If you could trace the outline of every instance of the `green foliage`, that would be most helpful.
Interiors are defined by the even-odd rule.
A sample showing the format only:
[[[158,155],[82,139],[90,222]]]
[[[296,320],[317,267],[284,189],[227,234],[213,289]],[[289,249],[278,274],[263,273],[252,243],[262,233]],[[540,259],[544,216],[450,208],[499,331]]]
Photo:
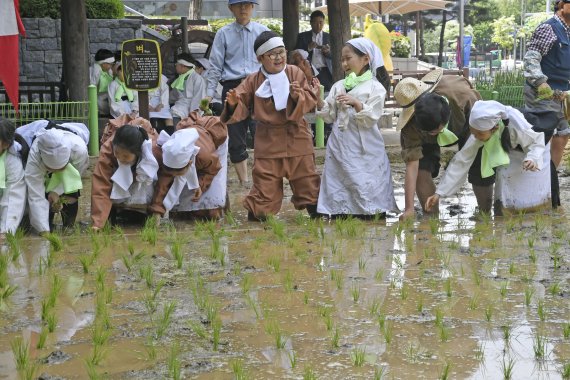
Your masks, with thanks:
[[[514,33],[517,26],[514,16],[506,17],[504,16],[492,22],[493,33],[492,42],[496,43],[502,48],[509,50],[513,48],[514,44],[514,39],[511,33]]]
[[[281,36],[283,35],[283,20],[280,18],[259,18],[257,19],[253,19],[253,21],[257,22],[267,27]],[[223,19],[210,20],[209,23],[212,32],[216,32],[224,26],[228,25],[236,20],[233,18],[225,18]]]
[[[408,58],[410,54],[411,50],[411,46],[410,39],[406,36],[398,32],[391,32],[390,35],[392,42],[392,47],[391,52],[394,57]]]
[[[124,17],[124,7],[121,0],[86,0],[85,2],[86,12],[87,19],[120,19]],[[29,18],[49,18],[56,19],[60,18],[60,1],[40,0],[20,0],[20,12],[22,17]]]

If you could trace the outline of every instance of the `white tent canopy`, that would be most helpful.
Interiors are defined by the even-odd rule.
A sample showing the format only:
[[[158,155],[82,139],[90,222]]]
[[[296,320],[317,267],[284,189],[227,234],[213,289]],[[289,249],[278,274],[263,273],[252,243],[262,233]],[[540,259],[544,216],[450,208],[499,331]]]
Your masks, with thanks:
[[[355,0],[349,0],[349,6],[350,16],[363,16],[367,14],[384,15],[400,15],[413,12],[427,10],[434,10],[439,9],[444,10],[448,4],[453,4],[449,1],[439,0],[379,0],[375,1]],[[326,13],[327,11],[327,6],[316,8]]]

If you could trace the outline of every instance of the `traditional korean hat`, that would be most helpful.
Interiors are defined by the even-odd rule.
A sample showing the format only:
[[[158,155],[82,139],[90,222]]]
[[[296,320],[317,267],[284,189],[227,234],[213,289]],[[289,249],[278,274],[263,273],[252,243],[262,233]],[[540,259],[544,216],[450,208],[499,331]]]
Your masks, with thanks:
[[[443,76],[443,69],[436,69],[431,71],[420,80],[413,78],[405,78],[399,82],[394,91],[394,96],[399,105],[403,108],[402,112],[399,117],[397,124],[397,130],[401,130],[409,121],[415,112],[415,104],[422,94],[433,91]]]

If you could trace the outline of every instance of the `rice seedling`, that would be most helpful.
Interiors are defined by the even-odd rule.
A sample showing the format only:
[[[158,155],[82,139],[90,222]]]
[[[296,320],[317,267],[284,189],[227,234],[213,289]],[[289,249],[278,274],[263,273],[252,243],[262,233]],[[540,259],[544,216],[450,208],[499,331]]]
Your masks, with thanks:
[[[155,280],[154,279],[154,274],[152,266],[149,264],[145,265],[147,266],[141,267],[139,269],[139,273],[140,277],[144,280],[148,288],[151,289],[154,285]]]
[[[5,234],[5,238],[9,248],[9,251],[11,255],[11,259],[13,262],[17,261],[21,254],[21,241],[24,236],[24,230],[19,228],[13,233],[9,231]]]
[[[333,307],[329,305],[322,305],[318,307],[318,312],[319,316],[324,317],[325,317],[332,314],[333,310]]]
[[[170,351],[167,360],[167,367],[169,376],[174,380],[179,380],[181,377],[181,363],[179,357],[180,349],[179,344],[176,340],[170,348]]]
[[[267,224],[279,241],[285,241],[286,237],[286,226],[284,222],[278,219],[274,216],[273,215],[269,215],[266,219],[265,223]]]
[[[409,286],[404,282],[401,287],[400,290],[400,297],[402,300],[406,300],[408,298],[409,294]]]
[[[505,346],[510,346],[510,342],[512,337],[512,326],[509,324],[505,324],[507,325],[502,325],[501,328],[502,333],[504,342],[505,342]]]
[[[49,332],[52,333],[54,332],[57,325],[58,320],[56,314],[54,313],[49,313],[47,316],[46,321],[47,327]]]
[[[355,347],[351,352],[351,356],[352,362],[355,367],[361,367],[363,366],[365,361],[366,349],[364,348]]]
[[[480,298],[479,294],[475,294],[470,298],[468,307],[470,311],[471,310],[475,310],[478,308],[479,304]]]
[[[340,236],[345,236],[350,238],[354,238],[358,236],[363,232],[362,224],[359,220],[350,216],[346,218],[337,218],[335,221],[335,228]]]
[[[388,372],[385,366],[376,366],[374,371],[374,375],[373,379],[376,380],[380,380],[384,379]]]
[[[516,271],[516,268],[514,263],[512,261],[509,266],[509,273],[510,275],[514,275]]]
[[[269,267],[275,271],[276,273],[280,271],[280,267],[281,261],[279,256],[275,255],[274,255],[269,258],[268,263]]]
[[[171,251],[174,258],[176,262],[176,265],[177,269],[182,269],[183,261],[183,255],[181,251],[181,244],[180,240],[176,240],[172,245],[171,247]]]
[[[567,380],[570,379],[570,362],[566,363],[564,363],[562,367],[560,372],[563,380]]]
[[[88,274],[91,266],[93,262],[92,260],[92,256],[88,255],[82,254],[79,257],[80,265],[81,263],[82,269],[84,274]]]
[[[45,326],[43,326],[40,332],[36,346],[37,349],[43,349],[45,346],[47,339],[47,338],[49,331],[47,327]]]
[[[438,326],[439,337],[441,342],[447,342],[449,339],[449,330],[443,323]]]
[[[446,295],[448,298],[452,297],[452,282],[451,277],[447,277],[447,278],[444,283],[444,288]]]
[[[442,309],[438,307],[435,310],[435,318],[434,322],[436,326],[440,326],[443,325],[444,319],[444,314]]]
[[[333,349],[338,349],[340,346],[340,333],[338,327],[335,327],[333,332],[331,334],[331,345]]]
[[[206,303],[205,309],[207,321],[212,322],[217,319],[219,319],[219,306],[215,301],[209,300],[208,299],[207,305]]]
[[[561,288],[559,283],[554,283],[550,285],[549,289],[548,289],[551,295],[554,296],[559,295],[561,292]]]
[[[535,357],[535,359],[539,361],[542,360],[546,359],[547,355],[548,355],[547,348],[547,338],[539,333],[537,333],[533,338],[533,349]]]
[[[172,314],[174,313],[174,309],[176,309],[176,301],[171,301],[164,304],[162,315],[158,318],[156,330],[156,338],[158,339],[162,338],[172,322]]]
[[[552,256],[551,257],[553,264],[553,268],[556,270],[560,269],[561,265],[562,258],[560,254],[561,253],[557,253]]]
[[[343,289],[344,281],[344,277],[342,271],[337,271],[335,277],[334,275],[334,279],[336,286],[337,290],[341,290]],[[331,274],[332,276],[332,272],[331,270]]]
[[[212,336],[213,350],[216,351],[218,350],[220,338],[221,334],[222,324],[221,318],[218,317],[211,322],[212,330]]]
[[[245,294],[249,293],[250,290],[252,286],[253,280],[253,278],[251,274],[249,273],[245,273],[242,278],[241,285],[242,293]]]
[[[8,284],[8,276],[9,258],[8,256],[1,252],[0,253],[0,288],[5,288]]]
[[[296,352],[293,350],[288,350],[287,353],[290,365],[292,369],[296,368],[298,360]]]
[[[381,330],[381,333],[384,329],[386,320],[386,315],[382,312],[380,311],[378,314],[377,318],[377,322],[380,330]]]
[[[487,304],[484,311],[485,320],[488,322],[491,322],[493,314],[493,307],[491,304]]]
[[[323,317],[323,318],[325,325],[327,331],[331,331],[333,326],[333,322],[332,315],[330,314],[328,314]]]
[[[382,331],[384,339],[386,344],[390,344],[392,342],[393,338],[393,324],[390,322],[388,322],[384,324],[384,327]]]
[[[504,298],[507,296],[508,288],[508,281],[502,281],[500,286],[500,290],[499,291],[502,298]]]
[[[303,302],[306,306],[309,302],[309,293],[306,291],[304,291],[303,294]]]
[[[316,374],[313,369],[309,366],[306,366],[304,369],[303,376],[303,380],[316,380],[318,379]]]
[[[48,268],[48,269],[52,268],[55,261],[56,255],[57,250],[56,252],[54,249],[50,249],[45,259],[46,268]]]
[[[55,305],[58,297],[60,293],[61,289],[62,286],[60,277],[56,274],[54,274],[52,278],[51,284],[50,291],[47,296],[47,304],[49,308],[53,308]]]
[[[377,315],[381,305],[381,301],[380,300],[378,297],[375,297],[369,304],[369,308],[368,308],[370,316],[375,316]]]
[[[155,246],[158,239],[158,232],[157,227],[155,222],[152,218],[148,218],[146,221],[144,226],[140,233],[142,241],[147,242],[152,245]]]
[[[22,337],[16,337],[10,342],[14,359],[16,363],[16,367],[17,371],[21,371],[30,365],[30,359],[29,344],[24,341]]]
[[[443,366],[442,370],[439,377],[440,380],[445,380],[449,379],[450,370],[451,368],[451,364],[447,359]]]
[[[436,217],[430,217],[429,222],[430,231],[432,235],[436,235],[439,231],[440,225],[440,221],[439,216],[434,216]]]
[[[420,297],[419,295],[416,305],[416,309],[418,313],[422,313],[424,309],[424,300],[422,295],[420,293]]]
[[[107,328],[106,323],[103,321],[96,319],[92,327],[91,332],[91,338],[93,345],[98,346],[102,346],[106,345],[110,337],[111,337],[112,331],[110,328]]]
[[[511,217],[509,217],[509,218],[505,223],[505,227],[507,232],[513,232],[516,226],[517,222],[516,220]]]
[[[94,345],[92,349],[91,355],[88,359],[88,361],[94,365],[98,365],[102,362],[106,355],[107,351],[103,346],[99,345]]]
[[[570,338],[570,322],[565,322],[563,326],[563,336],[566,340]]]
[[[88,376],[90,380],[100,380],[104,378],[98,373],[98,372],[95,364],[88,360],[85,360],[85,365],[87,373]]]
[[[532,247],[530,250],[529,248],[529,258],[531,262],[531,263],[535,264],[537,260],[537,256],[535,251]]]
[[[360,286],[354,283],[351,285],[350,292],[354,303],[358,303],[358,302],[360,298],[361,291]]]
[[[485,354],[485,344],[483,343],[479,343],[475,352],[475,359],[480,362],[481,362],[484,360]]]
[[[287,293],[288,292],[289,293],[293,291],[294,289],[294,282],[293,275],[290,269],[287,269],[283,278],[283,285]]]
[[[240,276],[242,272],[241,264],[237,261],[235,261],[233,267],[232,271],[234,275],[235,276]]]
[[[538,302],[537,309],[537,313],[539,317],[540,321],[544,322],[546,319],[546,314],[547,314],[543,299],[540,299]]]
[[[380,268],[376,270],[374,277],[377,282],[381,282],[383,280],[384,274],[384,270],[381,268]]]
[[[58,252],[62,250],[63,246],[63,242],[61,238],[58,234],[54,233],[48,233],[44,235],[47,240],[49,241],[51,249],[56,252]]]
[[[367,263],[365,258],[361,256],[360,255],[358,263],[359,269],[360,272],[364,272],[366,268],[366,263]]]
[[[144,295],[143,300],[144,305],[147,312],[151,316],[156,312],[158,304],[155,298],[156,297],[153,297],[152,293],[149,292]]]
[[[1,288],[0,289],[0,304],[1,304],[7,301],[17,289],[19,287],[16,285],[13,286],[9,285],[5,286],[7,287]]]
[[[233,375],[235,380],[244,380],[248,378],[248,377],[245,371],[243,361],[240,359],[234,359],[230,361],[230,367],[231,365]]]
[[[144,344],[146,353],[147,353],[147,359],[151,361],[155,360],[157,356],[156,346],[155,342],[151,336],[149,336]]]
[[[534,227],[536,232],[540,232],[544,229],[545,225],[545,221],[542,215],[536,215],[534,219]]]

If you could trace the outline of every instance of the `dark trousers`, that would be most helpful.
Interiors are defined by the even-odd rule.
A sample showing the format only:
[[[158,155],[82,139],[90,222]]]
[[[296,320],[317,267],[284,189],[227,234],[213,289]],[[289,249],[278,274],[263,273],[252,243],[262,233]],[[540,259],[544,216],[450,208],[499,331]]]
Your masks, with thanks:
[[[234,124],[228,125],[228,151],[231,163],[238,163],[248,159],[247,146],[247,134],[249,129],[252,141],[254,140],[255,132],[255,124],[250,117],[240,122]],[[223,85],[222,98],[225,102],[227,92],[236,87],[241,83],[242,79],[231,80],[220,82]]]

